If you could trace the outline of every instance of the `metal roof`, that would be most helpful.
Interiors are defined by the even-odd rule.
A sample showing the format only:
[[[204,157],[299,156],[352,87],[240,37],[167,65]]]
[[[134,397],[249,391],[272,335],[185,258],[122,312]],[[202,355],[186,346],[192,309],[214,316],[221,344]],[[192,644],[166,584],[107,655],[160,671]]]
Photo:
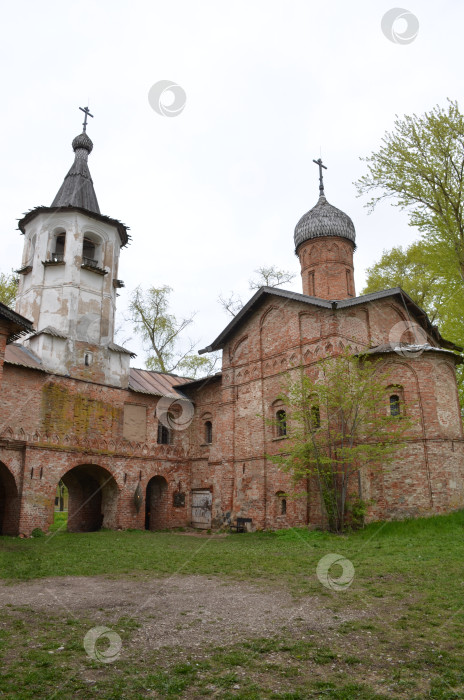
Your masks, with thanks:
[[[403,305],[416,317],[441,346],[459,352],[464,349],[449,341],[443,339],[437,327],[432,325],[425,312],[399,287],[372,293],[348,299],[331,301],[294,292],[271,287],[261,287],[249,301],[210,345],[199,351],[199,354],[210,352],[223,348],[227,339],[236,329],[255,309],[266,297],[273,296],[296,301],[316,307],[336,310],[350,307],[390,297],[399,296]]]
[[[46,370],[42,365],[40,358],[30,350],[22,345],[16,343],[8,344],[5,350],[5,362],[9,364],[37,369]]]
[[[346,238],[354,244],[356,236],[354,225],[350,217],[342,211],[329,203],[322,193],[317,203],[314,207],[301,217],[295,228],[294,237],[295,249],[297,250],[302,243],[308,240],[319,237],[333,236]]]
[[[431,352],[431,351],[452,356],[458,365],[464,363],[464,359],[459,355],[449,350],[432,346],[428,343],[424,344],[392,343],[388,343],[377,346],[366,351],[365,353],[370,355],[395,353],[408,357],[416,357],[425,352]]]
[[[130,370],[129,389],[136,392],[158,396],[165,396],[175,398],[179,398],[183,396],[180,391],[177,391],[175,387],[188,382],[188,378],[170,374],[141,369],[131,368]]]

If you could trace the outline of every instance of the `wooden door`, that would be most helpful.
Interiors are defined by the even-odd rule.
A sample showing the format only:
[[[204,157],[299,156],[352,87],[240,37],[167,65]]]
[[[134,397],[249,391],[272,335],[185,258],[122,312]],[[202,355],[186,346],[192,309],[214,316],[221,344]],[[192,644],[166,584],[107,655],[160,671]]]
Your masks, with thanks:
[[[201,529],[207,529],[211,527],[212,499],[212,493],[208,490],[197,490],[192,492],[192,526]]]

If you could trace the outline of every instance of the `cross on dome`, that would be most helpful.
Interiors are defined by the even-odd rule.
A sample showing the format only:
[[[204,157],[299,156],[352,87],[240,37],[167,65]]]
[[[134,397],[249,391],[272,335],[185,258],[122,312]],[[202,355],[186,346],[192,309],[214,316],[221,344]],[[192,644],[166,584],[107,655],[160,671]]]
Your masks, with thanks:
[[[84,108],[80,107],[78,108],[85,113],[85,116],[83,124],[83,131],[85,134],[86,130],[87,122],[87,117],[89,116],[93,118],[95,116],[91,114],[89,110],[89,108],[88,106]]]
[[[321,157],[317,160],[313,159],[314,163],[319,166],[319,186],[320,196],[323,196],[324,194],[323,176],[322,169],[327,169],[327,166],[323,165]]]

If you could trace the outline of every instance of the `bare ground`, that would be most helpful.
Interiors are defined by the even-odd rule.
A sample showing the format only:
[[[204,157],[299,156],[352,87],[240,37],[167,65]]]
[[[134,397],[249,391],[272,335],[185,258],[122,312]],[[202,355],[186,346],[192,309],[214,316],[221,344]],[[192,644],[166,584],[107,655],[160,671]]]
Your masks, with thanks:
[[[49,611],[54,614],[60,611],[69,617],[92,617],[96,624],[111,627],[122,617],[134,619],[140,626],[135,633],[131,643],[150,649],[178,645],[193,648],[212,642],[226,645],[251,637],[266,637],[281,633],[283,627],[304,636],[305,632],[321,632],[335,628],[344,622],[365,617],[369,611],[348,610],[335,614],[324,606],[320,598],[312,597],[296,600],[283,589],[267,590],[243,582],[231,583],[215,578],[176,575],[165,579],[109,579],[105,577],[59,577],[42,579],[8,585],[0,582],[0,608],[7,605],[28,607],[32,611]]]

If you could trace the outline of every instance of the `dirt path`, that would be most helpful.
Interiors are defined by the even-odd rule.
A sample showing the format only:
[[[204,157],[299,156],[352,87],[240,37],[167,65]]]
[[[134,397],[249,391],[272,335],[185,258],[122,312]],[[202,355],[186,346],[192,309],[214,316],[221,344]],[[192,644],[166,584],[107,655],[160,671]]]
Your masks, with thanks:
[[[217,578],[178,575],[165,579],[110,579],[103,577],[60,577],[43,579],[9,585],[0,584],[0,608],[7,605],[26,606],[34,610],[62,613],[70,618],[91,617],[97,625],[111,627],[123,616],[136,620],[140,625],[133,638],[134,643],[154,649],[164,646],[183,645],[197,647],[206,643],[229,644],[249,637],[279,635],[284,627],[303,635],[307,632],[328,630],[348,620],[358,619],[366,614],[359,611],[346,611],[335,615],[324,607],[318,597],[309,597],[296,602],[285,590],[264,590],[250,584],[225,582]]]

